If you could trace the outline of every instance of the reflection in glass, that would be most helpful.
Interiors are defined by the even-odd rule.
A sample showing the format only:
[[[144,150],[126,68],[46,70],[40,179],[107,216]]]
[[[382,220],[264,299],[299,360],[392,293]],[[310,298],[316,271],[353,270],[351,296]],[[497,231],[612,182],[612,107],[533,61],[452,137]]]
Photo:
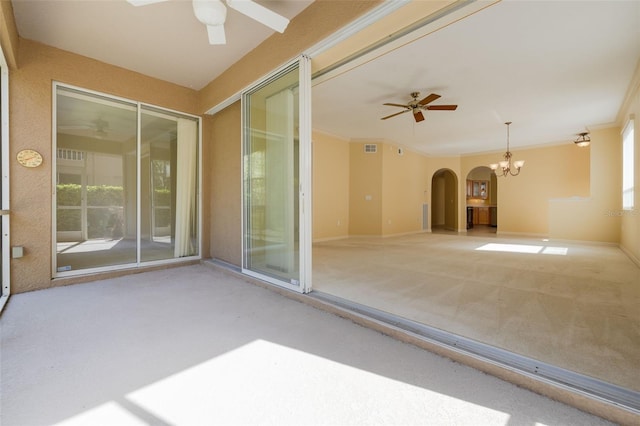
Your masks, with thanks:
[[[245,129],[244,183],[245,187],[245,268],[295,285],[299,285],[299,243],[298,136],[298,70],[296,66],[261,88],[246,96],[245,107],[247,122]]]
[[[56,236],[57,268],[58,272],[132,263],[136,263],[136,138],[137,116],[135,104],[87,94],[68,88],[58,87],[56,102],[57,113],[56,188]]]
[[[198,119],[173,113],[58,86],[56,100],[56,266],[57,272],[63,272],[170,259],[198,255],[197,177],[198,173]],[[138,113],[140,107],[140,142],[138,143]]]
[[[166,259],[196,255],[198,251],[197,236],[197,207],[196,203],[197,161],[197,121],[146,107],[142,109],[141,131],[141,260],[146,261]]]

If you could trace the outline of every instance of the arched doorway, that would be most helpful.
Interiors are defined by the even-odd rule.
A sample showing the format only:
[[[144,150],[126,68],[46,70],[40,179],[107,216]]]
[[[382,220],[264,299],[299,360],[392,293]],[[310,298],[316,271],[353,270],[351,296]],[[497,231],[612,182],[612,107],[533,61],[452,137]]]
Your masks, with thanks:
[[[467,175],[466,180],[466,225],[468,232],[486,232],[495,233],[497,226],[497,180],[496,176],[489,167],[483,166],[474,167]]]
[[[434,173],[431,184],[432,226],[432,232],[445,231],[458,231],[458,179],[454,172],[449,169],[440,169]]]

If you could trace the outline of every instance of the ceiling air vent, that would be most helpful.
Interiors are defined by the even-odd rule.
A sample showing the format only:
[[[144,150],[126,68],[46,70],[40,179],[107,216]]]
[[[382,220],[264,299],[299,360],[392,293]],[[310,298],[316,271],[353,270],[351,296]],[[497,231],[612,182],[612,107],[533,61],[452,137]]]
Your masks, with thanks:
[[[364,147],[364,152],[367,153],[376,153],[377,151],[377,144],[365,144]]]

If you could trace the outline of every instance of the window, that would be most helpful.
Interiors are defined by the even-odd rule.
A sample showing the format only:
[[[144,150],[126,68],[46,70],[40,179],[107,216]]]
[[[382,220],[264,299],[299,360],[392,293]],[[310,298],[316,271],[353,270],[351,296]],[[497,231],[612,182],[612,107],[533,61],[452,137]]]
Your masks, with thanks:
[[[55,141],[56,147],[54,224],[56,237],[54,243],[54,270],[57,276],[70,275],[135,266],[150,262],[163,263],[184,257],[199,256],[198,155],[200,120],[196,117],[127,100],[55,84]]]
[[[623,184],[622,186],[623,210],[634,210],[634,120],[630,120],[623,132]]]

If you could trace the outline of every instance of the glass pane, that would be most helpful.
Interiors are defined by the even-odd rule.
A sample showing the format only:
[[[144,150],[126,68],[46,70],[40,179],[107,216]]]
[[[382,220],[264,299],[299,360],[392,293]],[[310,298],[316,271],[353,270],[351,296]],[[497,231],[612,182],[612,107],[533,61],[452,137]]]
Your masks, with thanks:
[[[198,255],[197,224],[197,168],[198,124],[197,120],[146,107],[143,107],[141,118],[141,261],[150,261]]]
[[[295,285],[299,285],[299,241],[298,138],[298,66],[289,69],[278,77],[245,97],[245,118],[244,189],[245,203],[244,219],[245,245],[245,268]]]
[[[137,117],[135,105],[58,86],[56,101],[56,128],[57,132],[56,171],[56,259],[58,272],[95,268],[136,262],[136,153]]]

